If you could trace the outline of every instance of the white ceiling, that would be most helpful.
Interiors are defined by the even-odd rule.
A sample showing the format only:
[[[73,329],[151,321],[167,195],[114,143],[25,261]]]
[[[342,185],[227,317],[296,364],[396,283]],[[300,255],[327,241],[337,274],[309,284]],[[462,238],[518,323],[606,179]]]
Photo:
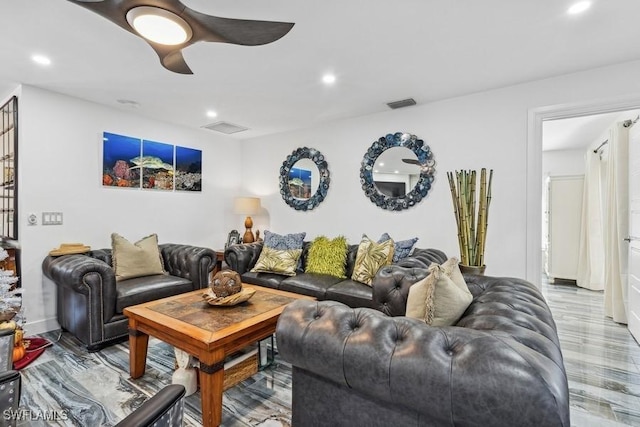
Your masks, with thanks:
[[[396,0],[341,1],[251,0],[182,0],[186,5],[200,12],[227,17],[295,22],[295,26],[284,38],[265,46],[251,47],[202,42],[185,49],[184,56],[195,75],[179,75],[162,68],[155,53],[145,42],[103,18],[66,0],[1,0],[0,13],[0,97],[23,83],[127,110],[117,99],[138,101],[138,114],[197,128],[220,119],[250,128],[235,137],[248,138],[387,110],[386,102],[413,97],[419,104],[616,63],[640,59],[640,50],[634,41],[640,39],[640,0],[593,0],[593,7],[580,16],[570,16],[565,13],[573,1],[561,0]],[[45,69],[34,64],[29,57],[36,52],[50,56],[54,64]],[[324,72],[335,72],[338,81],[328,88],[320,82]],[[216,120],[205,117],[207,108],[219,112]]]
[[[567,150],[582,149],[606,139],[603,135],[611,125],[617,122],[622,122],[626,120],[634,120],[640,115],[640,110],[630,110],[622,112],[615,112],[603,114],[556,120],[552,120],[543,122],[543,151],[558,150]]]

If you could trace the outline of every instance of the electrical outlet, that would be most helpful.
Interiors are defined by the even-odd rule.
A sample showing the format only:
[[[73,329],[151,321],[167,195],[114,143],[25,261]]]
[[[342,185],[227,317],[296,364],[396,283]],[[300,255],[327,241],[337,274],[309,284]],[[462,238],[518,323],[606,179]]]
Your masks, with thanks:
[[[37,225],[38,221],[37,215],[34,213],[32,213],[28,215],[27,220],[28,225]]]

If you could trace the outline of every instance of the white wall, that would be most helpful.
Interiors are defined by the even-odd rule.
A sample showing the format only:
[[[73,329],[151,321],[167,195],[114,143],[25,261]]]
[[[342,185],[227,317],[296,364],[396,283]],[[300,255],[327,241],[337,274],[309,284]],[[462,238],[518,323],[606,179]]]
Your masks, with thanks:
[[[527,253],[527,233],[534,235],[535,247],[539,248],[541,229],[540,219],[528,221],[527,210],[541,211],[541,142],[529,138],[528,118],[531,111],[550,106],[580,105],[632,94],[640,94],[640,61],[622,64],[398,110],[324,124],[317,127],[247,140],[243,147],[245,157],[262,159],[243,170],[243,185],[246,190],[263,196],[263,205],[269,213],[269,218],[254,218],[259,226],[277,232],[307,231],[309,239],[321,234],[332,236],[343,234],[353,243],[357,243],[364,232],[376,239],[385,230],[398,239],[419,236],[418,247],[437,247],[452,256],[458,254],[455,223],[446,175],[447,170],[494,168],[494,185],[489,220],[486,260],[487,274],[526,277],[528,258],[535,255]],[[412,133],[422,138],[432,147],[437,163],[436,180],[429,196],[417,206],[403,212],[387,212],[373,205],[364,195],[360,186],[359,169],[363,155],[372,142],[381,136],[398,131]],[[311,212],[294,211],[281,200],[278,187],[278,173],[281,163],[292,150],[301,146],[318,148],[325,155],[331,174],[331,185],[326,200]],[[538,177],[529,191],[534,195],[534,203],[527,196],[528,173]],[[535,154],[528,158],[528,144],[533,146]]]
[[[27,333],[32,334],[57,328],[55,306],[55,285],[42,275],[41,264],[48,252],[63,242],[82,242],[96,249],[110,247],[110,233],[116,232],[133,241],[156,232],[161,243],[182,243],[206,246],[216,249],[223,247],[229,229],[236,219],[230,212],[231,198],[240,186],[241,175],[236,165],[241,153],[238,141],[203,130],[174,126],[111,108],[23,85],[19,103],[19,206],[20,222],[19,237],[22,247],[22,280],[27,321]],[[102,166],[102,131],[143,138],[202,150],[203,172],[202,192],[163,192],[110,188],[101,186]],[[41,226],[42,211],[63,211],[64,224],[60,226]],[[26,219],[31,212],[38,215],[39,225],[28,226]]]
[[[486,260],[488,274],[524,277],[531,262],[527,246],[539,247],[541,228],[541,145],[529,127],[532,112],[597,103],[626,96],[640,98],[640,61],[632,62],[383,113],[327,123],[321,126],[238,142],[203,131],[174,126],[27,86],[23,87],[20,102],[20,240],[23,245],[23,281],[30,334],[55,328],[55,308],[54,285],[43,279],[40,270],[43,257],[61,242],[81,241],[94,247],[109,247],[109,234],[114,230],[133,240],[156,231],[163,243],[173,241],[221,247],[230,228],[240,228],[243,219],[230,214],[233,195],[261,195],[264,213],[254,216],[255,229],[281,232],[307,231],[309,239],[321,234],[332,236],[342,234],[355,244],[364,232],[376,239],[384,231],[399,239],[419,236],[418,247],[438,247],[450,255],[458,255],[455,223],[445,171],[486,167],[495,169],[493,195],[489,219]],[[100,135],[106,131],[203,149],[204,190],[201,194],[148,192],[100,187]],[[402,212],[387,212],[373,205],[362,193],[359,175],[361,157],[373,141],[388,132],[410,132],[424,139],[434,151],[438,171],[432,191],[419,205]],[[299,146],[315,147],[325,154],[332,177],[327,199],[311,212],[294,211],[280,199],[277,175],[284,159]],[[59,210],[65,213],[63,226],[26,226],[27,214]]]
[[[585,155],[588,149],[586,146],[585,148],[574,150],[558,150],[546,151],[542,153],[542,162],[543,167],[542,174],[543,178],[550,176],[583,175],[585,172]]]

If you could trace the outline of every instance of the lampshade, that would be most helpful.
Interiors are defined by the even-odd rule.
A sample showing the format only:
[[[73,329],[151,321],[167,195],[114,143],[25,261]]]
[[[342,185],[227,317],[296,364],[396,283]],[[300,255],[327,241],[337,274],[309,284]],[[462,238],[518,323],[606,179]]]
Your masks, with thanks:
[[[130,9],[127,13],[126,18],[129,24],[143,37],[153,42],[165,45],[176,45],[181,44],[189,40],[193,35],[192,30],[188,23],[178,15],[160,8],[149,6],[141,6]]]
[[[249,215],[257,214],[260,211],[261,207],[260,199],[253,197],[241,197],[234,199],[234,211],[236,214]]]

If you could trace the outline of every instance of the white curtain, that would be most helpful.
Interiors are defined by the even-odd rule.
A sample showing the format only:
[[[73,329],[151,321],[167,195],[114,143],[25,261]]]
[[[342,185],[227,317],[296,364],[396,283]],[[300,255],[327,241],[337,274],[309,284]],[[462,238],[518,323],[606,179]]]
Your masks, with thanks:
[[[619,123],[610,129],[608,165],[604,182],[605,186],[604,213],[605,287],[604,291],[605,303],[605,315],[612,317],[614,321],[627,324],[626,306],[627,300],[628,246],[624,239],[628,234],[628,140],[628,129]]]
[[[583,194],[583,201],[577,282],[578,286],[593,290],[604,290],[605,308],[605,315],[620,323],[626,323],[628,247],[624,239],[628,234],[628,130],[621,122],[610,127],[608,142],[603,148],[600,155],[594,153],[592,148],[587,151],[585,165],[585,182]]]
[[[576,281],[578,286],[592,290],[604,290],[605,277],[604,266],[605,262],[602,214],[601,167],[600,157],[590,149],[585,156],[585,171],[579,253],[578,262],[578,269]]]

